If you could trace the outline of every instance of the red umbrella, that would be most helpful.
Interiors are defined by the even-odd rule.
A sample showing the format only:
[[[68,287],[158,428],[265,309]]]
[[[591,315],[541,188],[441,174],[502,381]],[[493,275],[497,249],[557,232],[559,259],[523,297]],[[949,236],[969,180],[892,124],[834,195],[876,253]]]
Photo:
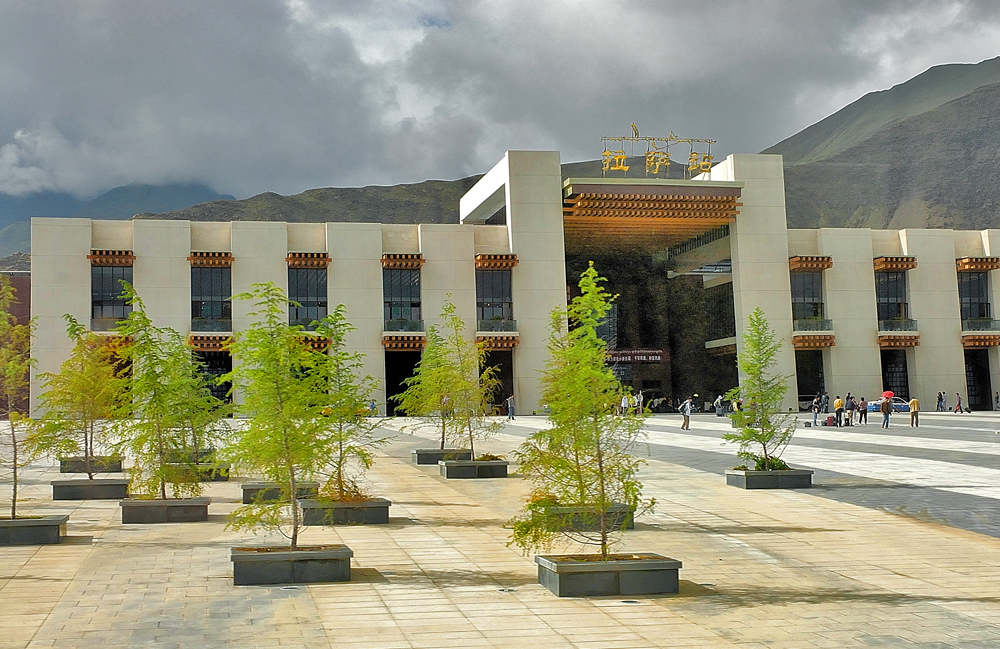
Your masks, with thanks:
[[[891,398],[894,396],[894,392],[890,391],[884,391],[882,395],[883,398]]]

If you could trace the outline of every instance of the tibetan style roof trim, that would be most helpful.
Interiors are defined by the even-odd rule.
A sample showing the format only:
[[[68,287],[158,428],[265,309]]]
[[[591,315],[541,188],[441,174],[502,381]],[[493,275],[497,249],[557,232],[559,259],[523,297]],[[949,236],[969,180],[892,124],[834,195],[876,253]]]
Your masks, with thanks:
[[[93,250],[87,256],[93,266],[133,266],[135,256],[131,250]]]
[[[478,269],[510,269],[518,265],[518,259],[516,254],[477,254],[475,257],[475,267]]]
[[[512,349],[518,346],[520,337],[516,334],[507,334],[485,334],[477,335],[476,340],[477,343],[485,343],[486,348],[492,350],[499,350]]]
[[[233,263],[234,258],[231,252],[207,252],[199,251],[197,252],[192,252],[188,259],[193,267],[231,267]]]
[[[962,336],[962,341],[963,347],[967,349],[976,348],[1000,346],[1000,334],[973,334]]]
[[[420,351],[426,344],[426,338],[425,334],[411,335],[383,334],[382,339],[382,344],[386,351]]]
[[[873,259],[875,272],[882,271],[903,271],[912,269],[917,267],[917,258],[913,256],[902,256],[892,257],[884,256]]]
[[[201,335],[191,334],[188,340],[190,345],[197,351],[209,352],[210,351],[224,351],[229,342],[231,337],[227,335]]]
[[[969,271],[990,271],[1000,269],[1000,257],[964,257],[956,260],[956,267],[958,272]]]
[[[819,271],[831,268],[833,265],[833,260],[831,256],[794,256],[789,258],[789,270],[792,272],[804,272]]]
[[[737,348],[735,344],[731,344],[729,345],[724,345],[715,347],[707,348],[706,351],[710,356],[721,356],[729,354],[737,354]]]
[[[702,186],[588,184],[581,181],[567,187],[563,205],[564,238],[567,252],[576,253],[616,250],[664,250],[735,221],[741,207],[739,187],[706,185]]]
[[[794,349],[813,349],[831,347],[835,345],[835,335],[829,334],[801,334],[792,336],[792,341]]]
[[[920,342],[920,338],[918,334],[904,335],[906,334],[887,334],[878,336],[878,341],[879,347],[884,349],[891,348],[903,348],[919,346]]]
[[[324,351],[329,347],[331,342],[329,338],[323,336],[313,335],[299,335],[298,339],[311,348],[318,351]]]
[[[289,268],[327,268],[331,262],[328,252],[289,252],[286,258]]]
[[[421,254],[389,254],[387,253],[382,255],[381,261],[383,268],[392,269],[419,269],[426,262]]]

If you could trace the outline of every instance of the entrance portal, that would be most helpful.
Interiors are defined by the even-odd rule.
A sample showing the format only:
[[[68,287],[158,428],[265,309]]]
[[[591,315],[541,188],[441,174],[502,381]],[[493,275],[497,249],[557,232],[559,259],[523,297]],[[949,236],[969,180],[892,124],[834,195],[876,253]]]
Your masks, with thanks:
[[[910,398],[907,366],[906,351],[901,349],[887,349],[881,351],[881,361],[883,384],[883,390],[891,390],[896,396],[906,400]]]
[[[797,397],[800,409],[808,409],[815,396],[821,394],[825,391],[825,385],[822,350],[795,350],[795,362],[797,385]]]
[[[964,351],[968,395],[967,393],[968,407],[973,410],[988,411],[993,409],[992,398],[992,391],[990,375],[989,354],[988,349],[968,349]]]
[[[421,358],[421,351],[385,351],[385,360],[386,416],[393,416],[397,414],[396,409],[397,401],[392,398],[406,390],[405,380],[413,375],[415,369]]]
[[[509,350],[497,350],[488,352],[484,362],[484,367],[497,366],[496,378],[500,381],[500,388],[491,396],[490,403],[495,413],[506,414],[506,408],[504,404],[506,398],[514,393],[513,366],[513,352]]]

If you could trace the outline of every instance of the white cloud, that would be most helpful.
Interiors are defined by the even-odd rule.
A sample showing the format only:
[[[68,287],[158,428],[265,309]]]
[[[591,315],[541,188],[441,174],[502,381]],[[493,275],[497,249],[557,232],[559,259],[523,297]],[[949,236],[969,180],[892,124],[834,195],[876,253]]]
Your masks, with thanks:
[[[241,197],[263,191],[291,193],[318,186],[405,182],[462,176],[487,170],[507,148],[554,148],[567,160],[597,157],[601,135],[624,132],[633,120],[646,132],[674,132],[718,138],[717,153],[760,151],[868,92],[899,83],[936,63],[974,62],[1000,54],[1000,7],[990,2],[862,3],[722,0],[712,3],[645,1],[413,0],[385,3],[350,0],[173,0],[169,3],[136,3],[125,0],[66,0],[52,3],[1,3],[0,13],[0,192],[19,195],[48,188],[86,195],[128,182],[200,181]]]

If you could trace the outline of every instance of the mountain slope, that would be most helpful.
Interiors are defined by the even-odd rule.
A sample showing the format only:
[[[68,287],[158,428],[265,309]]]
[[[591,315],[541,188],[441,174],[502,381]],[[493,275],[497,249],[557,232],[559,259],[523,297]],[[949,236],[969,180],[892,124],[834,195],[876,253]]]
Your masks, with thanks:
[[[390,186],[371,186],[356,188],[330,188],[314,189],[292,196],[265,193],[247,199],[225,202],[211,202],[162,214],[138,214],[137,218],[172,219],[201,221],[225,221],[254,220],[298,222],[326,222],[331,221],[401,223],[459,223],[459,200],[482,176],[477,175],[452,181],[430,180],[419,183]],[[601,160],[562,164],[562,177],[579,176],[586,177],[601,176]],[[628,158],[628,177],[644,177],[644,157],[637,156]],[[670,177],[680,177],[683,173],[683,165],[672,164]]]
[[[786,166],[809,163],[830,158],[869,138],[886,125],[898,120],[918,115],[965,95],[982,86],[1000,82],[1000,57],[973,64],[956,64],[936,66],[909,80],[887,90],[869,93],[837,112],[762,152],[782,155]]]
[[[994,83],[918,115],[893,122],[863,141],[821,161],[785,167],[786,203],[789,227],[840,226],[886,228],[921,227],[945,227],[979,229],[1000,226],[1000,83]]]

